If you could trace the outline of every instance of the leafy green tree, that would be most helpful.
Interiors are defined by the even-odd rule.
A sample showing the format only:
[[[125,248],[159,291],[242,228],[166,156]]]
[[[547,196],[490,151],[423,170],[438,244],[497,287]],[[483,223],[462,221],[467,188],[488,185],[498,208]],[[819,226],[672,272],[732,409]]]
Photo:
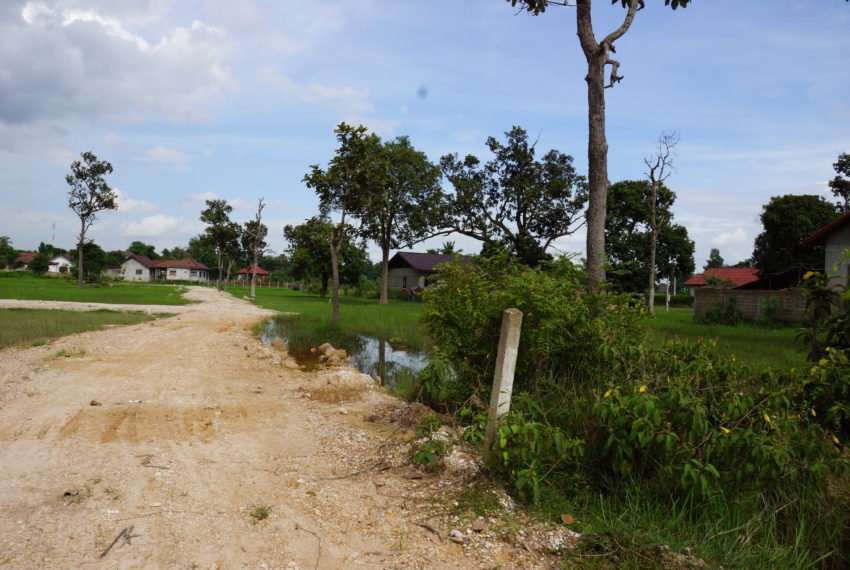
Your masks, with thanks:
[[[217,253],[214,247],[205,240],[204,233],[190,239],[183,255],[179,255],[181,248],[174,248],[171,252],[169,259],[181,259],[185,257],[189,257],[209,267],[215,267],[217,263]]]
[[[534,268],[550,258],[546,250],[556,239],[574,233],[587,199],[584,178],[576,173],[572,163],[572,157],[552,149],[539,160],[535,159],[535,143],[530,144],[525,130],[516,126],[506,133],[506,143],[502,144],[493,137],[488,137],[486,144],[495,157],[483,165],[477,157],[468,154],[461,162],[456,154],[442,156],[440,163],[443,172],[454,187],[454,195],[447,200],[445,224],[447,231],[460,233],[481,241],[487,246],[506,249],[522,263]]]
[[[202,239],[213,248],[216,254],[216,265],[217,269],[216,286],[220,291],[223,287],[222,278],[224,274],[225,263],[232,267],[232,259],[235,246],[238,242],[240,230],[239,225],[231,221],[229,216],[233,208],[224,200],[217,199],[215,200],[206,200],[207,208],[202,211],[200,218],[207,226]]]
[[[77,277],[78,283],[81,282],[91,283],[100,281],[101,275],[106,266],[106,254],[100,246],[90,240],[83,244],[84,256],[87,261],[82,276],[79,271],[80,266],[76,265],[71,268],[71,274]],[[72,250],[70,255],[79,257],[79,251]]]
[[[0,236],[0,264],[6,269],[12,269],[19,254],[17,250],[12,245],[11,239],[7,236]]]
[[[442,244],[440,248],[434,248],[426,250],[427,253],[432,254],[451,255],[462,254],[463,250],[456,247],[456,243],[453,241],[447,241]]]
[[[44,253],[38,253],[28,265],[29,269],[35,273],[46,273],[49,268],[49,261],[52,256]]]
[[[838,213],[836,206],[817,195],[787,195],[773,197],[764,205],[761,220],[764,229],[755,239],[753,255],[753,265],[765,273],[777,273],[794,268],[802,270],[823,267],[824,261],[824,249],[819,246],[803,246],[799,243],[806,237],[830,222]]]
[[[375,242],[382,251],[381,265],[380,305],[388,305],[388,265],[390,249],[409,246],[427,237],[439,223],[443,195],[440,185],[440,169],[429,161],[426,155],[413,147],[407,137],[399,137],[380,146],[374,137],[368,141],[373,145],[364,159],[373,163],[362,170],[372,174],[364,183],[365,195],[356,212],[351,213],[360,220],[360,235]]]
[[[116,266],[120,264],[124,260],[125,256],[124,252],[120,250],[114,250],[105,253],[104,264],[105,262],[105,267]]]
[[[85,235],[95,221],[98,213],[105,210],[117,209],[117,193],[109,186],[104,177],[113,172],[113,167],[108,161],[100,161],[92,152],[83,152],[81,155],[82,161],[73,161],[70,167],[71,173],[66,176],[66,182],[70,186],[69,197],[69,207],[80,217],[81,229],[78,237],[77,248],[77,268],[78,278],[77,287],[82,289],[84,276],[90,274],[84,270]]]
[[[162,259],[170,260],[174,260],[183,259],[187,257],[192,257],[199,261],[203,263],[200,258],[196,258],[189,254],[188,250],[184,248],[175,246],[173,249],[164,248],[161,253],[159,257]],[[215,263],[211,263],[210,265]]]
[[[283,232],[288,245],[286,251],[289,256],[289,272],[293,279],[301,281],[318,280],[320,284],[320,299],[327,296],[328,284],[332,277],[330,253],[330,239],[335,226],[327,217],[313,217],[298,225],[286,225]],[[351,241],[350,233],[339,251],[339,274],[341,283],[356,284],[368,260],[365,250]]]
[[[647,180],[623,181],[612,184],[608,192],[610,203],[606,224],[606,243],[608,259],[612,269],[611,282],[620,290],[634,292],[645,292],[650,274],[650,255],[652,236],[650,197],[653,185]],[[695,245],[689,238],[686,228],[672,222],[672,215],[668,213],[675,200],[675,193],[661,183],[657,188],[656,209],[666,213],[658,229],[655,271],[660,275],[680,277],[693,272],[694,266],[693,254]]]
[[[317,164],[310,166],[310,172],[304,175],[303,181],[308,187],[314,189],[320,201],[320,212],[324,216],[336,211],[339,215],[339,222],[334,225],[329,236],[329,245],[332,276],[332,326],[339,324],[339,288],[340,284],[339,261],[341,250],[352,228],[346,221],[347,216],[356,217],[357,213],[363,211],[364,203],[369,198],[375,184],[383,179],[381,171],[383,165],[380,160],[375,160],[380,138],[375,135],[368,135],[364,126],[353,127],[341,122],[334,131],[339,145],[327,168],[323,169]]]
[[[850,211],[850,154],[843,153],[838,156],[837,162],[832,165],[837,175],[828,183],[830,188],[835,196],[841,199],[844,202],[838,206],[844,212]]]
[[[713,268],[721,268],[726,267],[724,260],[721,256],[718,248],[712,248],[706,263],[703,267],[703,271]]]
[[[596,39],[592,21],[591,0],[575,0],[574,5],[566,1],[546,0],[507,0],[513,7],[518,4],[528,12],[537,15],[543,13],[550,6],[574,6],[576,10],[576,19],[579,42],[587,63],[588,113],[589,128],[588,153],[589,201],[587,216],[587,261],[591,291],[596,293],[605,281],[604,261],[606,226],[606,204],[609,181],[608,177],[605,99],[605,88],[612,87],[624,78],[618,74],[620,63],[610,57],[615,52],[614,43],[629,30],[639,9],[644,6],[644,0],[620,0],[621,5],[627,10],[621,24],[601,40]],[[665,5],[673,8],[686,7],[691,0],[665,0]],[[605,67],[611,65],[608,85],[605,82]]]
[[[154,246],[152,245],[146,244],[140,241],[133,241],[126,251],[139,255],[147,257],[150,259],[158,259],[159,257]]]

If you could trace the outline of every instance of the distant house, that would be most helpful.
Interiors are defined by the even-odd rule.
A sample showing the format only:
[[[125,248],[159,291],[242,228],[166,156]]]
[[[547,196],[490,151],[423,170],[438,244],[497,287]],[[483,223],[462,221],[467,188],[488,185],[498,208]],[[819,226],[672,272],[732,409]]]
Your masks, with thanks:
[[[704,273],[696,275],[689,280],[685,281],[683,285],[689,288],[691,294],[693,295],[695,290],[707,285],[706,277],[711,276],[731,282],[730,288],[739,288],[759,280],[759,269],[750,267],[733,267],[731,268],[709,268]]]
[[[434,274],[438,273],[436,266],[440,264],[455,261],[455,255],[418,253],[412,252],[398,252],[388,261],[388,287],[397,289],[423,287],[429,284]],[[458,258],[465,259],[465,255]]]
[[[846,286],[850,275],[850,265],[846,260],[841,261],[845,251],[850,248],[850,211],[838,217],[803,240],[801,245],[808,246],[823,245],[825,250],[825,272],[833,277],[829,283],[839,286]]]
[[[237,280],[250,280],[251,276],[253,272],[253,265],[246,267],[237,271]],[[257,265],[256,271],[257,279],[262,280],[268,280],[271,274]]]
[[[20,252],[14,263],[14,267],[21,268],[26,268],[33,259],[37,254],[32,252]]]
[[[120,272],[124,280],[131,281],[148,282],[160,279],[168,281],[184,281],[205,283],[209,281],[209,267],[190,258],[185,258],[178,260],[152,260],[147,257],[126,251],[126,256],[120,265]]]
[[[48,265],[48,274],[68,274],[74,262],[69,257],[64,254],[58,254],[49,260]]]

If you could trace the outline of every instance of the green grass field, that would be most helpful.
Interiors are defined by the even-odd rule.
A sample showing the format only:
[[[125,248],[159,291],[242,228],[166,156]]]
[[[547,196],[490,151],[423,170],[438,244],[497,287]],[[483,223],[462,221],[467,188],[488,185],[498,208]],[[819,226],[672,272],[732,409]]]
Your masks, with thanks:
[[[152,315],[140,312],[123,312],[107,310],[87,311],[72,311],[33,309],[0,309],[0,345],[0,349],[12,346],[23,347],[41,345],[60,337],[84,331],[97,330],[109,325],[129,325],[152,320],[163,315]]]
[[[671,308],[668,313],[661,307],[654,318],[647,319],[650,330],[650,338],[657,341],[666,336],[673,336],[694,340],[716,340],[718,351],[754,369],[778,368],[785,369],[802,366],[806,361],[802,343],[796,340],[798,328],[787,326],[766,327],[749,324],[743,324],[739,326],[703,325],[693,323],[693,309]]]
[[[120,304],[167,305],[184,305],[190,302],[180,296],[185,289],[180,286],[139,283],[111,283],[107,285],[86,285],[81,289],[76,289],[76,282],[62,277],[54,278],[35,275],[25,272],[0,272],[0,298],[5,299],[61,301],[78,302],[90,302]]]
[[[377,338],[400,339],[407,345],[420,349],[427,348],[432,343],[419,329],[417,322],[424,309],[423,303],[391,300],[389,305],[381,307],[376,299],[343,296],[340,300],[340,329],[346,332],[372,336]],[[314,328],[329,327],[332,309],[329,299],[319,299],[317,294],[281,289],[257,288],[256,293],[257,297],[254,302],[259,306],[285,313],[290,312],[300,314],[299,320],[306,326]],[[246,296],[246,288],[232,287],[227,290],[236,297]]]

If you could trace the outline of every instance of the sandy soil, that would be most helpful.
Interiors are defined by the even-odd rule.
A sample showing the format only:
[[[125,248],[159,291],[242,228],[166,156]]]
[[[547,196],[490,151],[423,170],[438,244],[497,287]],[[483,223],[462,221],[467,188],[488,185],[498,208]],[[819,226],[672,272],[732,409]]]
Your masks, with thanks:
[[[453,506],[452,493],[466,485],[471,458],[455,474],[424,475],[409,464],[409,434],[392,422],[411,408],[373,387],[329,384],[339,371],[302,372],[281,347],[264,346],[249,329],[272,313],[211,289],[193,287],[187,295],[201,304],[144,310],[178,312],[177,316],[148,323],[70,336],[43,347],[0,350],[0,566],[19,568],[261,568],[550,568],[558,559],[532,543],[515,524],[511,533],[496,519],[484,520],[484,533],[469,531],[470,523],[445,514]],[[31,302],[16,305],[79,308],[79,304]],[[463,545],[447,539],[453,527],[464,533]],[[56,357],[61,348],[73,356]],[[268,518],[255,521],[268,508]]]

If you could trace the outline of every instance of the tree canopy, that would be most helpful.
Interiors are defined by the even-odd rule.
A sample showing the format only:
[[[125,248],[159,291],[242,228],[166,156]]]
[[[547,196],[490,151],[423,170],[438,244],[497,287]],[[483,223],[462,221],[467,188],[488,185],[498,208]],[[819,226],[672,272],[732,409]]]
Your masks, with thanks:
[[[838,156],[837,162],[832,165],[837,175],[828,183],[833,194],[843,201],[838,207],[844,212],[850,211],[850,154],[843,153]]]
[[[226,262],[229,269],[232,265],[239,250],[239,238],[241,231],[241,227],[230,219],[230,214],[233,209],[225,200],[215,199],[217,200],[206,200],[207,208],[201,212],[200,220],[207,225],[202,239],[213,248],[216,254],[217,277],[216,282],[219,289],[223,287],[222,279]]]
[[[18,256],[18,253],[16,249],[12,247],[11,239],[7,236],[0,236],[0,266],[6,269],[12,269]]]
[[[153,260],[154,259],[158,259],[159,257],[156,251],[155,246],[147,244],[143,242],[139,241],[133,241],[126,250],[137,255],[141,255]]]
[[[556,239],[573,233],[580,224],[587,197],[585,179],[574,170],[572,157],[553,149],[537,161],[535,143],[529,143],[526,131],[517,125],[505,133],[506,140],[504,144],[489,136],[486,143],[494,158],[482,165],[477,157],[469,154],[461,161],[456,153],[444,156],[440,160],[441,169],[454,188],[454,195],[447,198],[445,227],[449,230],[480,240],[486,248],[505,249],[527,266],[537,266],[550,257],[546,250]]]
[[[764,229],[755,239],[753,255],[753,265],[765,273],[776,273],[795,268],[803,270],[824,267],[824,252],[822,247],[802,246],[800,242],[835,218],[838,212],[837,207],[820,196],[814,195],[786,195],[772,197],[768,203],[764,205],[761,220]]]
[[[725,262],[720,253],[718,248],[712,248],[706,263],[703,267],[703,271],[713,268],[722,268],[726,266]]]
[[[610,186],[608,193],[610,201],[606,223],[606,251],[612,271],[610,278],[615,287],[623,291],[642,292],[646,290],[650,271],[651,226],[650,222],[651,210],[648,198],[652,187],[648,180],[618,182]],[[694,243],[689,238],[685,227],[672,223],[672,215],[667,215],[659,226],[656,259],[656,274],[660,277],[682,277],[694,271]],[[657,192],[656,208],[668,211],[675,200],[675,193],[661,183]]]

